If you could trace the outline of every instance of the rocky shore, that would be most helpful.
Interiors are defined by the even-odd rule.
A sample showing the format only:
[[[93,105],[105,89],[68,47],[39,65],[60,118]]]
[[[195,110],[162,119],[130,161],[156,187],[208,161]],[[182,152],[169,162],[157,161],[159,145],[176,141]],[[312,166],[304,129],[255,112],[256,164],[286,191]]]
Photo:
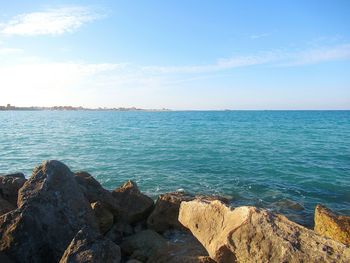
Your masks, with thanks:
[[[178,192],[161,194],[155,202],[149,197],[140,192],[135,182],[129,181],[113,191],[106,190],[87,172],[73,172],[65,165],[58,161],[46,161],[34,169],[32,175],[28,180],[20,173],[0,176],[0,262],[61,262],[96,262],[111,263],[126,262],[130,263],[147,262],[163,263],[246,262],[350,262],[350,217],[338,215],[325,207],[318,205],[315,210],[315,229],[308,229],[289,220],[283,215],[275,214],[267,210],[249,206],[229,207],[225,198],[210,196],[193,196]]]

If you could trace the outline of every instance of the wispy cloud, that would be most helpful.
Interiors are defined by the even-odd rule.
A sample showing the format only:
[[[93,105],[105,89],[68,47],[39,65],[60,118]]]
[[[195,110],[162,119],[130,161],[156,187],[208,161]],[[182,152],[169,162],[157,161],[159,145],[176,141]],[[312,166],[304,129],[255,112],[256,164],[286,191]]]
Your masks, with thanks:
[[[263,33],[259,34],[254,34],[249,36],[250,39],[254,39],[253,40],[262,38],[267,37],[271,35],[270,33]]]
[[[296,51],[272,50],[273,51],[260,52],[256,54],[250,54],[243,56],[234,56],[236,57],[218,59],[215,63],[211,64],[197,65],[171,66],[146,66],[142,67],[143,71],[151,73],[159,74],[204,73],[216,72],[230,69],[261,65],[276,67],[299,66],[319,63],[340,60],[345,60],[350,59],[350,44],[345,44],[341,45],[331,46]]]
[[[74,6],[76,7],[66,7],[54,9],[49,9],[44,11],[21,14],[12,18],[10,21],[0,24],[0,33],[7,35],[20,35],[24,36],[45,35],[60,35],[69,32],[73,32],[86,23],[97,19],[101,17],[101,15],[86,7]]]

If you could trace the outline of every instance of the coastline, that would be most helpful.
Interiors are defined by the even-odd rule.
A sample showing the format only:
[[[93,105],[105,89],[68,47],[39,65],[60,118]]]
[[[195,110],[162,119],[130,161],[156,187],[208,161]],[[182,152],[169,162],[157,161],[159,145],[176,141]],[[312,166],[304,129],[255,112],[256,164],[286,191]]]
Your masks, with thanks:
[[[308,229],[293,222],[282,215],[273,213],[265,209],[249,206],[229,207],[227,199],[217,196],[194,196],[181,192],[166,193],[159,196],[155,202],[140,191],[136,183],[129,181],[112,191],[105,190],[88,172],[71,172],[69,168],[59,161],[46,161],[34,169],[31,177],[27,180],[22,173],[0,176],[1,209],[0,226],[0,259],[4,262],[48,262],[91,262],[244,262],[321,262],[346,262],[350,260],[350,217],[337,215],[323,206],[316,206],[314,229]]]

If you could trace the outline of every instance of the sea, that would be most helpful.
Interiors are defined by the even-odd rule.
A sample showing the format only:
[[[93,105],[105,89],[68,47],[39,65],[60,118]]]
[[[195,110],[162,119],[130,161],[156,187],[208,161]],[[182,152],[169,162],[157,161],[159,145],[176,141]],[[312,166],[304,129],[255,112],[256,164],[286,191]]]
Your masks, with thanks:
[[[195,195],[220,195],[230,199],[230,206],[252,205],[265,208],[285,215],[292,220],[306,226],[312,227],[315,204],[321,203],[339,213],[350,215],[350,111],[154,111],[0,111],[0,174],[22,172],[29,178],[33,168],[45,160],[54,159],[62,161],[73,171],[86,171],[93,175],[104,187],[111,190],[119,186],[129,179],[134,180],[142,191],[156,199],[159,194],[174,191],[182,191]]]

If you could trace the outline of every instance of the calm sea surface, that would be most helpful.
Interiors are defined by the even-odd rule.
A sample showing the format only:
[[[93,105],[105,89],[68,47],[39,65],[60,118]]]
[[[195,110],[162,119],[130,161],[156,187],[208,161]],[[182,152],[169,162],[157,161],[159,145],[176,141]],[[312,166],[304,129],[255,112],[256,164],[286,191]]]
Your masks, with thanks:
[[[312,225],[313,209],[317,203],[322,203],[339,212],[350,214],[350,111],[279,111],[165,112],[98,112],[10,111],[0,113],[0,173],[21,171],[29,176],[33,167],[47,159],[57,159],[66,163],[73,171],[86,170],[98,179],[105,188],[113,189],[129,179],[135,180],[143,191],[155,197],[157,194],[180,189],[193,193],[223,195],[231,199],[233,206],[245,204],[257,205],[286,214],[289,218],[306,225]]]

